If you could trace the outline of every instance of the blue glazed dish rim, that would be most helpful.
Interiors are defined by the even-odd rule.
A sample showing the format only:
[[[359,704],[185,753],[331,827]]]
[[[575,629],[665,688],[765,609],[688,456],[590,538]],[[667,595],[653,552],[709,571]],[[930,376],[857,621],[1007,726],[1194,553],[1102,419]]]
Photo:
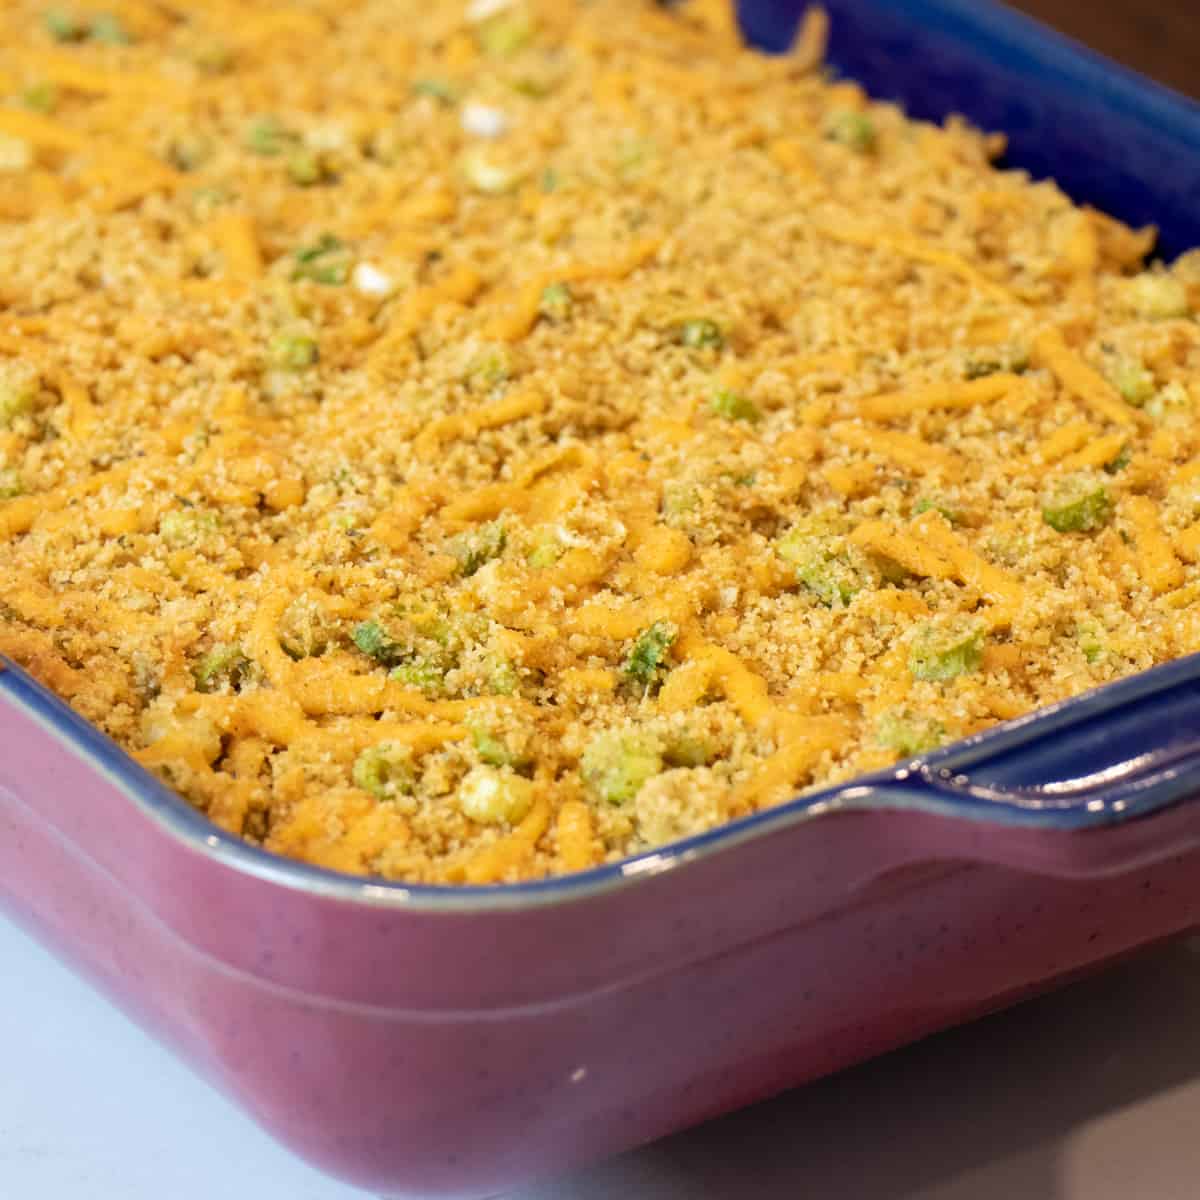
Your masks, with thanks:
[[[516,909],[586,898],[681,866],[743,842],[836,812],[901,810],[1007,828],[1019,827],[1056,834],[1079,833],[1150,815],[1182,799],[1171,768],[1149,785],[1108,794],[1085,788],[1064,794],[955,787],[963,771],[1056,732],[1145,704],[1166,690],[1200,683],[1200,654],[1151,669],[1001,725],[889,770],[817,791],[671,844],[583,872],[528,882],[480,886],[408,884],[345,874],[272,854],[220,829],[140,765],[107,736],[17,666],[0,656],[0,693],[125,794],[140,811],[191,848],[239,872],[323,898],[402,910],[462,912]],[[1082,46],[1027,17],[988,0],[914,0],[913,21],[968,21],[976,30],[1001,39],[1017,53],[1070,58],[1073,69],[1095,80],[1110,102],[1127,99],[1146,120],[1162,120],[1200,152],[1200,105]],[[1192,776],[1200,777],[1200,755],[1193,754]]]

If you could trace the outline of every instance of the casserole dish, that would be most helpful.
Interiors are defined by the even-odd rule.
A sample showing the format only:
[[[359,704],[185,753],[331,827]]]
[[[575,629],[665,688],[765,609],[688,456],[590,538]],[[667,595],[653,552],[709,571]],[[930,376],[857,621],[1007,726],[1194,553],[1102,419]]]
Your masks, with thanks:
[[[0,876],[10,906],[302,1155],[348,1179],[386,1195],[481,1195],[649,1139],[996,1006],[1197,921],[1195,874],[1200,750],[1192,734],[1200,708],[1199,664],[1189,658],[907,764],[654,853],[564,880],[501,888],[436,889],[359,881],[273,858],[217,831],[16,669],[0,673]],[[1200,240],[1188,207],[1200,175],[1200,125],[1190,107],[1056,42],[997,10],[947,2],[909,5],[902,14],[871,3],[834,4],[833,61],[880,95],[901,98],[920,116],[961,109],[978,122],[1014,133],[1013,161],[1056,173],[1068,189],[1131,220],[1158,219],[1169,251]],[[745,7],[746,26],[763,43],[783,44],[792,13],[767,4]]]

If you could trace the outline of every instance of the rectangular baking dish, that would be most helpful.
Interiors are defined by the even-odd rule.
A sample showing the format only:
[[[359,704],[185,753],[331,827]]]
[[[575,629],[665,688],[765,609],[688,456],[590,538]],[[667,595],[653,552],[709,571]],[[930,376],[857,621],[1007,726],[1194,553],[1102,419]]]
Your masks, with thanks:
[[[18,668],[0,664],[0,897],[8,909],[247,1110],[273,1135],[318,1166],[384,1196],[485,1196],[643,1142],[1013,1001],[1146,943],[1200,924],[1200,656],[1171,664],[905,764],[653,853],[566,879],[504,887],[441,889],[358,880],[272,857],[217,830]],[[1160,223],[1166,253],[1200,243],[1200,109],[1000,8],[973,0],[832,0],[834,65],[930,118],[955,110],[1012,135],[1011,159],[1130,221]],[[767,47],[785,46],[801,5],[762,0],[742,5],[746,29]]]

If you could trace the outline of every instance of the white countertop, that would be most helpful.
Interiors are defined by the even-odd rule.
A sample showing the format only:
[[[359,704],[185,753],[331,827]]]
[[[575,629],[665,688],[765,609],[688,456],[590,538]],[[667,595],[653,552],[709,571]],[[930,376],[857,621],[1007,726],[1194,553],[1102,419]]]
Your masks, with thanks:
[[[815,1084],[510,1200],[714,1200],[834,1197],[876,1200],[1196,1200],[1200,1170],[1200,936],[1153,950],[1082,984]],[[0,1194],[26,1200],[84,1196],[91,1200],[208,1200],[220,1195],[258,1200],[358,1200],[364,1193],[327,1181],[289,1156],[13,926],[0,919],[0,956],[7,984],[0,1043]]]

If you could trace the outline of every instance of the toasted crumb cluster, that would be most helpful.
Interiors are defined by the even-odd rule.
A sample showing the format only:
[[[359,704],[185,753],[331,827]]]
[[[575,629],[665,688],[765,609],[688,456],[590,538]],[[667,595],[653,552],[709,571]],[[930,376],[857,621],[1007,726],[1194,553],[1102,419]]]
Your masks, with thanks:
[[[813,12],[795,54],[773,60],[741,46],[726,2],[311,0],[282,4],[12,1],[0,16],[0,651],[32,671],[221,826],[273,851],[340,870],[414,881],[483,883],[573,871],[691,834],[1200,648],[1199,257],[1147,266],[1155,237],[1073,203],[1052,184],[993,166],[1004,144],[957,121],[927,125],[820,73],[823,16]]]

